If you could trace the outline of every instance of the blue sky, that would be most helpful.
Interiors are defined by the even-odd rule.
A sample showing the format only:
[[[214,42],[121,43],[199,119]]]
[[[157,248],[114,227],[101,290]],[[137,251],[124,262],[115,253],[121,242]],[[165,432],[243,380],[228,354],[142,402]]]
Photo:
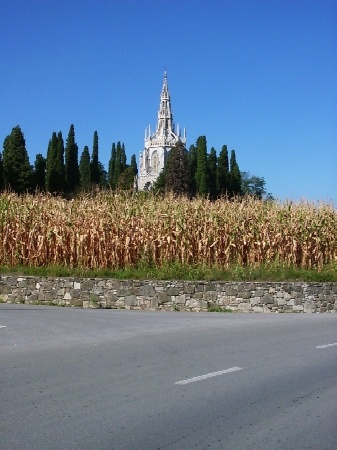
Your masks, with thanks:
[[[65,140],[73,122],[80,155],[86,144],[91,150],[94,131],[98,131],[100,160],[107,169],[112,142],[124,142],[129,162],[133,153],[138,157],[144,143],[144,128],[150,124],[155,128],[163,77],[163,71],[167,70],[174,120],[187,130],[187,148],[201,135],[206,135],[209,151],[212,146],[219,152],[223,144],[235,150],[240,169],[265,178],[267,190],[280,200],[337,201],[337,0],[45,0],[0,0],[0,137],[1,143],[16,125],[21,125],[32,165],[38,152],[46,156],[48,143],[53,131],[62,131]]]

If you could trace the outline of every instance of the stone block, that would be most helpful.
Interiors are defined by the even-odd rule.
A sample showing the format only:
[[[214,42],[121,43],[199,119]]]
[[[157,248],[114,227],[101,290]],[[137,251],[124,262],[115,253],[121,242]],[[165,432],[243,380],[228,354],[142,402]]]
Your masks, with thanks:
[[[82,299],[78,298],[73,298],[70,300],[70,304],[73,306],[78,307],[83,307],[83,305],[84,301]]]
[[[237,290],[232,287],[227,287],[225,291],[226,296],[235,296],[236,298],[237,294]]]
[[[167,295],[172,296],[178,296],[180,292],[179,293],[179,289],[175,287],[169,287],[167,290]]]
[[[155,295],[155,291],[152,285],[145,285],[141,287],[139,291],[139,295],[144,296],[153,296]]]
[[[94,281],[92,280],[87,280],[83,281],[83,282],[81,286],[81,289],[84,291],[92,291],[92,290],[94,286]]]
[[[227,306],[229,303],[229,298],[225,296],[221,296],[218,301],[219,305],[222,306]]]
[[[251,304],[247,302],[243,302],[238,305],[238,310],[241,311],[250,311],[251,309]]]
[[[170,301],[170,298],[166,292],[159,292],[158,295],[158,303],[161,304],[166,303]]]
[[[261,299],[261,303],[266,305],[269,304],[274,304],[274,298],[269,294],[265,294]]]
[[[252,311],[259,313],[263,313],[264,311],[264,309],[260,306],[252,306]]]
[[[150,306],[151,309],[157,309],[158,307],[158,299],[156,297],[152,297],[151,299]]]
[[[200,302],[193,298],[186,300],[185,306],[188,308],[199,308],[201,306],[200,303]]]
[[[281,306],[286,305],[287,303],[285,299],[283,298],[277,298],[275,302],[276,305]]]
[[[206,294],[205,295],[204,299],[205,298],[209,301],[216,301],[217,297],[217,292],[215,291],[208,291],[204,293]]]
[[[176,296],[172,296],[172,299],[173,303],[178,304],[184,305],[186,301],[186,295],[184,294]]]
[[[293,311],[296,312],[303,312],[304,310],[304,309],[303,305],[294,305],[293,307]]]
[[[251,305],[257,305],[261,303],[261,298],[259,297],[252,297],[250,300]]]
[[[125,307],[129,307],[136,306],[138,305],[138,301],[136,296],[134,295],[127,295],[125,298]]]
[[[204,292],[204,285],[202,284],[197,284],[195,287],[195,291],[196,293],[199,292]]]
[[[195,292],[195,286],[192,284],[186,284],[184,290],[186,294],[194,294]]]

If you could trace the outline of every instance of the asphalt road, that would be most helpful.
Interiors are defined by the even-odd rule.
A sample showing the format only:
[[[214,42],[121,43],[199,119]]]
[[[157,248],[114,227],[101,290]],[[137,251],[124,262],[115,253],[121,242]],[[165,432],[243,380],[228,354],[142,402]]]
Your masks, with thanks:
[[[1,304],[0,310],[0,448],[5,450],[16,449],[180,449],[337,449],[337,314],[237,314],[93,310]]]

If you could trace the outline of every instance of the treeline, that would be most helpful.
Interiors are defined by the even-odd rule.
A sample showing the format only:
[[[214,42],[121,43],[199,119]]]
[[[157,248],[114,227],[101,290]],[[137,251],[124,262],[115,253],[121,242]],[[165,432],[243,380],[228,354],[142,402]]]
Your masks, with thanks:
[[[92,151],[90,155],[89,147],[85,146],[79,158],[78,147],[75,138],[74,125],[71,124],[65,145],[62,132],[53,132],[48,145],[46,158],[40,153],[36,155],[34,166],[30,164],[23,133],[19,125],[13,128],[11,134],[6,137],[3,144],[3,152],[0,156],[0,190],[9,189],[19,194],[27,192],[46,191],[59,194],[72,195],[82,191],[88,191],[95,188],[129,189],[133,188],[138,171],[135,155],[132,155],[130,164],[127,164],[125,146],[119,142],[112,144],[109,166],[107,172],[99,159],[98,131],[94,131]]]
[[[7,189],[19,194],[29,192],[47,192],[64,195],[70,197],[80,192],[87,192],[94,189],[113,189],[129,190],[135,188],[138,171],[136,158],[133,154],[128,165],[124,144],[120,142],[113,143],[107,172],[99,159],[99,141],[97,131],[94,132],[91,153],[88,146],[85,146],[79,158],[78,147],[75,138],[74,124],[71,124],[65,145],[62,132],[53,132],[47,148],[46,158],[40,153],[36,155],[34,166],[30,164],[23,133],[19,125],[13,128],[11,134],[6,137],[3,144],[3,152],[0,156],[0,190]],[[228,153],[227,146],[223,145],[218,156],[213,146],[208,154],[206,137],[201,135],[188,151],[180,141],[169,151],[165,167],[152,189],[157,192],[172,192],[180,195],[208,197],[212,200],[222,196],[233,197],[251,195],[257,198],[273,198],[266,191],[264,178],[252,175],[248,172],[241,172],[237,163],[235,149]]]
[[[207,197],[213,200],[222,196],[226,196],[230,198],[246,195],[251,195],[259,199],[266,198],[272,199],[271,194],[267,194],[265,187],[265,181],[263,177],[253,176],[248,172],[241,172],[237,163],[235,150],[231,150],[230,156],[226,145],[223,145],[218,157],[214,147],[213,146],[208,154],[207,147],[207,141],[205,136],[200,136],[197,140],[195,145],[191,145],[188,151],[180,140],[178,141],[174,148],[170,149],[164,169],[158,178],[153,188],[155,191],[164,192],[172,192],[179,195],[186,195],[190,197],[197,197],[195,196]]]

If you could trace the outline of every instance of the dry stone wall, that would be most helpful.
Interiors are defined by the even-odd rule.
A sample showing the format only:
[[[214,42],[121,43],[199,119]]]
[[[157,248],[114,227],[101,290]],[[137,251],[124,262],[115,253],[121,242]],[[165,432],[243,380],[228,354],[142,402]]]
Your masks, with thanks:
[[[181,281],[127,280],[75,278],[48,278],[24,276],[0,276],[0,302],[7,303],[19,303],[98,308],[199,311],[224,310],[242,312],[299,312],[314,313],[337,312],[337,283],[271,282],[231,282]]]

